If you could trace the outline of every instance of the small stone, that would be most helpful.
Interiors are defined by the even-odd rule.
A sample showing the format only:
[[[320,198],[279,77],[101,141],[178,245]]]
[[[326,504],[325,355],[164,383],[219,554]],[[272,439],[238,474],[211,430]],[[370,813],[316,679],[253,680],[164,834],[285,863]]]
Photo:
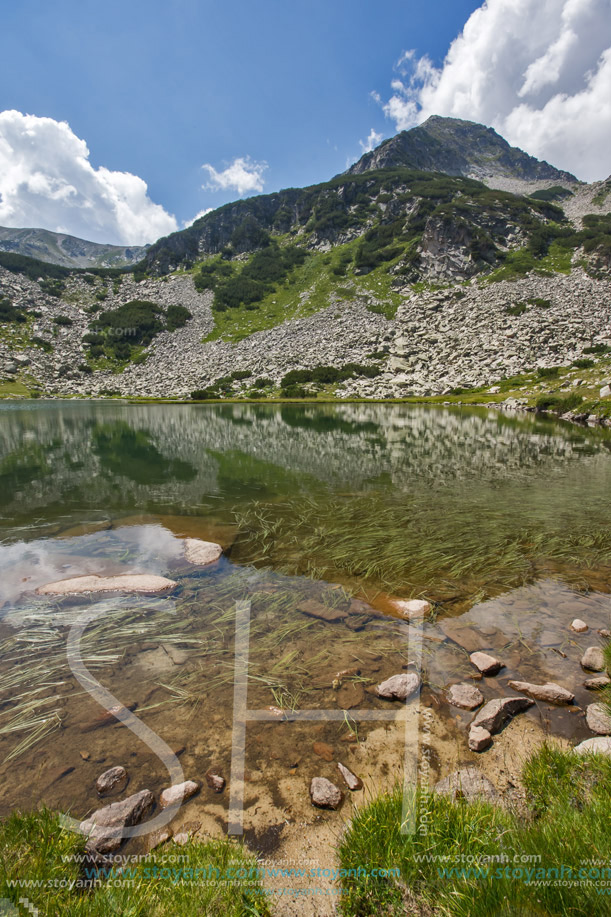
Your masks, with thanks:
[[[310,796],[313,805],[323,808],[337,809],[341,804],[343,796],[342,792],[337,786],[327,779],[323,777],[316,777],[312,779],[310,786]]]
[[[597,646],[590,646],[585,652],[581,660],[581,665],[583,669],[599,672],[605,671],[605,662],[603,652],[601,648]]]
[[[590,704],[586,709],[586,721],[590,730],[595,733],[602,736],[611,735],[611,717],[603,705],[599,704]]]
[[[492,738],[490,733],[486,728],[471,725],[468,742],[469,747],[472,751],[481,752],[487,749],[492,743]]]
[[[226,782],[224,777],[211,771],[208,771],[205,776],[208,787],[215,791],[213,792],[219,793],[223,792]]]
[[[496,675],[504,665],[501,661],[483,652],[475,652],[470,655],[470,660],[483,675],[490,676]]]
[[[194,538],[184,538],[184,556],[191,564],[203,566],[215,563],[219,560],[222,555],[223,551],[222,547],[218,544]]]
[[[589,690],[600,690],[606,687],[611,684],[611,680],[608,675],[604,675],[596,676],[588,679],[584,682],[584,686]]]
[[[162,808],[166,808],[171,805],[184,803],[199,791],[200,787],[199,782],[188,780],[182,783],[174,785],[162,791],[159,802]]]
[[[602,737],[596,737],[585,740],[578,745],[574,747],[573,751],[578,754],[595,753],[605,754],[606,755],[611,756],[611,738],[606,736]]]
[[[475,709],[483,703],[484,697],[477,687],[467,684],[455,684],[450,687],[447,694],[448,702],[454,706],[464,709],[471,710]]]
[[[556,704],[560,705],[573,704],[575,697],[570,691],[554,683],[547,683],[543,685],[537,685],[519,681],[509,681],[509,686],[513,689],[532,698],[548,703]]]
[[[334,752],[332,747],[326,743],[322,742],[313,742],[313,749],[314,753],[325,760],[329,762],[333,760],[334,756]]]
[[[611,631],[607,629],[600,629],[598,632],[600,636],[601,636],[606,639],[610,639],[611,637]]]
[[[122,791],[127,784],[128,780],[127,772],[123,766],[116,766],[107,770],[99,776],[96,782],[96,789],[99,796],[104,796],[116,790],[118,792]]]
[[[434,788],[435,792],[442,795],[448,795],[454,800],[461,799],[472,800],[476,798],[484,798],[490,800],[496,799],[498,795],[497,791],[493,784],[475,766],[468,766],[457,771],[439,781]]]
[[[80,751],[79,754],[83,761],[89,761],[91,756],[89,752],[85,751]]]
[[[497,733],[514,715],[527,709],[535,703],[530,698],[524,697],[517,697],[513,698],[496,698],[488,702],[480,711],[476,716],[471,725],[471,728],[478,726],[487,730],[491,734]]]
[[[175,581],[159,576],[148,574],[123,574],[115,576],[84,575],[53,582],[39,587],[35,592],[40,595],[59,595],[112,592],[155,593],[168,591],[178,586]]]
[[[340,762],[338,762],[337,766],[346,784],[351,791],[360,790],[363,786],[361,779],[353,773],[350,769]]]
[[[573,631],[578,633],[582,633],[587,632],[589,628],[587,624],[582,620],[577,618],[572,621],[570,626]]]
[[[403,673],[391,677],[377,686],[375,690],[378,696],[385,699],[396,700],[405,700],[417,691],[420,686],[420,677],[415,673]]]
[[[415,619],[423,617],[431,611],[432,607],[431,603],[425,600],[391,600],[390,605],[405,618],[410,619]]]

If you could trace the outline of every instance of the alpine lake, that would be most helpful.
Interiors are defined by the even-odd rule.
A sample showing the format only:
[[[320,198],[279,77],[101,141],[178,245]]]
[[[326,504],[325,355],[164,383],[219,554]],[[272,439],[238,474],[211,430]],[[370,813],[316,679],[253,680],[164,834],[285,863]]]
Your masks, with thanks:
[[[219,837],[227,831],[236,717],[236,609],[248,607],[248,664],[240,686],[250,711],[265,712],[246,723],[243,798],[244,836],[258,852],[272,852],[289,836],[325,824],[337,831],[354,806],[403,779],[407,723],[419,716],[419,753],[431,784],[462,763],[474,763],[493,776],[501,791],[520,793],[513,775],[530,749],[549,735],[568,745],[590,737],[583,709],[596,698],[585,687],[580,660],[586,647],[603,643],[597,631],[611,628],[611,432],[485,409],[374,403],[333,404],[132,405],[120,402],[1,402],[0,407],[0,815],[43,804],[81,819],[101,806],[94,783],[101,772],[120,764],[129,772],[128,794],[148,787],[156,796],[171,783],[164,762],[126,726],[108,714],[76,676],[67,646],[75,626],[81,628],[80,653],[87,673],[176,751],[186,779],[200,780],[203,788],[181,810],[174,824]],[[514,719],[481,756],[468,750],[470,713],[448,705],[445,692],[456,681],[477,684],[486,700],[510,694],[509,681],[557,682],[575,693],[575,705],[554,707],[538,703]],[[178,586],[163,594],[40,595],[38,587],[70,576],[145,572],[171,578]],[[417,705],[378,698],[374,686],[393,675],[412,670],[416,661],[424,683]],[[343,787],[345,800],[340,812],[314,810],[307,791],[313,776],[324,776]],[[211,566],[196,566],[184,558],[184,537],[220,543],[224,556]],[[427,599],[433,610],[419,624],[418,660],[410,636],[415,626],[393,608],[394,599]],[[476,649],[495,654],[505,665],[497,677],[480,679],[468,656]],[[340,780],[338,760],[360,777],[365,786],[352,794]],[[220,794],[204,780],[211,770],[228,783]],[[588,634],[571,632],[574,617],[588,622]]]

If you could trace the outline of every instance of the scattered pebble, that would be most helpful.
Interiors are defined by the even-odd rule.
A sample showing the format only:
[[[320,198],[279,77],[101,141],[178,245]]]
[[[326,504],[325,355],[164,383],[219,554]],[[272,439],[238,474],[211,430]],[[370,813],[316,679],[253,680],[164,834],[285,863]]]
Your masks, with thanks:
[[[162,791],[159,801],[162,808],[166,808],[171,805],[178,804],[185,802],[198,792],[200,788],[200,784],[196,781],[188,780],[182,783],[174,785]]]
[[[583,633],[589,630],[588,625],[582,620],[577,618],[572,621],[570,626],[573,631],[579,633]]]
[[[517,681],[509,681],[509,685],[512,689],[535,699],[548,703],[561,705],[574,704],[575,696],[570,691],[554,683],[547,683],[543,685],[537,685],[525,682]]]
[[[337,766],[346,784],[351,791],[360,790],[363,786],[362,780],[351,771],[350,769],[340,762],[338,762]]]
[[[211,771],[208,771],[205,776],[208,787],[214,790],[214,792],[219,793],[223,792],[226,782],[224,777]]]
[[[508,697],[504,698],[496,698],[490,701],[482,708],[473,721],[471,728],[476,727],[482,727],[487,730],[490,734],[494,734],[501,730],[504,725],[515,715],[529,708],[534,702],[530,698],[524,697]]]
[[[465,684],[454,684],[448,690],[447,694],[448,702],[454,706],[464,709],[471,710],[475,709],[483,703],[484,698],[480,690],[473,685]]]
[[[187,561],[195,565],[203,566],[215,563],[219,560],[222,555],[223,551],[222,547],[218,544],[194,538],[184,538],[184,555]]]
[[[585,652],[581,660],[581,665],[583,669],[599,672],[603,672],[605,669],[605,662],[603,652],[601,648],[597,646],[590,646]]]
[[[126,769],[121,766],[114,766],[103,773],[97,778],[96,785],[96,789],[99,796],[103,796],[115,791],[119,792],[124,789],[128,781],[128,775]]]
[[[611,717],[603,705],[595,703],[589,705],[586,709],[586,721],[589,729],[598,735],[604,736],[611,735]]]
[[[492,743],[492,738],[490,732],[483,727],[471,725],[468,742],[469,747],[472,751],[481,752],[487,749]]]
[[[314,777],[311,782],[310,787],[310,796],[313,805],[323,808],[337,809],[341,804],[343,797],[341,790],[329,780],[323,777]]]
[[[611,680],[608,675],[604,674],[602,675],[593,677],[588,679],[583,683],[585,687],[589,690],[600,690],[606,687],[611,684]]]
[[[403,673],[391,677],[377,686],[376,691],[379,697],[392,700],[405,700],[417,691],[420,687],[420,677],[415,673]]]
[[[432,607],[431,603],[425,600],[391,600],[390,605],[403,616],[408,619],[415,619],[423,617],[431,611]]]
[[[470,654],[470,660],[483,675],[490,676],[496,675],[504,665],[502,662],[494,657],[480,651]]]

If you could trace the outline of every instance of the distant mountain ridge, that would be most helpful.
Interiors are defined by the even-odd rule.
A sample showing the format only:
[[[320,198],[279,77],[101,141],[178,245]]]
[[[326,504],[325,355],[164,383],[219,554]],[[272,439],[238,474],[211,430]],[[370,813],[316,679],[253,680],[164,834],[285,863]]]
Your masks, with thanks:
[[[525,181],[550,181],[575,184],[579,180],[570,173],[558,169],[512,146],[493,129],[477,123],[459,119],[433,116],[419,126],[399,133],[364,155],[347,170],[347,174],[361,174],[368,171],[393,168],[406,168],[438,172],[485,181],[493,178],[514,179]]]
[[[93,268],[112,267],[119,268],[135,264],[143,258],[149,246],[123,246],[90,242],[67,234],[33,228],[10,228],[0,227],[0,251],[10,252],[70,268]]]

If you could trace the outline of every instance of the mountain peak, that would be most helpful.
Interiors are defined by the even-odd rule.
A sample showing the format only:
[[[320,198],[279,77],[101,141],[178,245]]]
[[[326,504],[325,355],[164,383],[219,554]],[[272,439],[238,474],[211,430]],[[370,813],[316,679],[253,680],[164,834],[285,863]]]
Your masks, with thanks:
[[[481,180],[489,183],[495,179],[546,182],[550,181],[575,183],[579,180],[570,173],[557,169],[546,162],[540,161],[510,144],[492,128],[471,121],[434,115],[419,126],[399,133],[362,157],[348,170],[348,174],[359,174],[367,171],[398,167],[438,172]]]

